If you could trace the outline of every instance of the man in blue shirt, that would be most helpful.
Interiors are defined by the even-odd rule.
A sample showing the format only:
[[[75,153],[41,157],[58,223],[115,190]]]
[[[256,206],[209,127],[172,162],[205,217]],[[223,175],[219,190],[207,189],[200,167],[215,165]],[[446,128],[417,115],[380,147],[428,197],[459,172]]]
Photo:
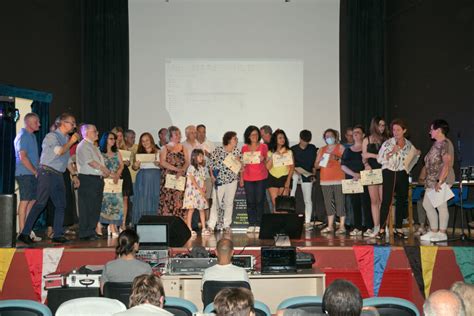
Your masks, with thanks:
[[[29,237],[34,224],[38,217],[46,206],[48,200],[50,197],[55,207],[54,224],[54,235],[51,241],[62,243],[69,242],[64,236],[63,228],[64,214],[66,205],[65,186],[63,176],[70,158],[69,149],[79,139],[79,135],[75,133],[69,138],[68,134],[73,131],[76,125],[75,119],[71,114],[64,113],[57,118],[55,123],[57,128],[56,131],[48,133],[45,137],[42,144],[42,152],[39,167],[37,173],[38,184],[35,204],[28,215],[23,229],[19,235],[18,240],[27,244],[32,244],[34,241]],[[78,186],[77,175],[74,175],[75,186]]]

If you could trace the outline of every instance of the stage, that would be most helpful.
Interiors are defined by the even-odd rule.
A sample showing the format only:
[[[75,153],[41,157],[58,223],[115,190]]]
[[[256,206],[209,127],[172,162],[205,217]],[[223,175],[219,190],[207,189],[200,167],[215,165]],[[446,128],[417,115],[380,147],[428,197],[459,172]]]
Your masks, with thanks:
[[[355,254],[356,248],[369,249],[373,246],[390,246],[389,256],[380,286],[379,296],[392,296],[401,297],[412,301],[421,309],[424,299],[415,280],[404,247],[417,248],[425,245],[420,243],[419,238],[410,234],[408,240],[399,240],[387,239],[386,242],[362,237],[325,235],[321,235],[320,229],[316,228],[311,231],[304,232],[301,239],[292,241],[292,246],[297,247],[297,251],[312,253],[315,257],[316,261],[313,267],[325,273],[326,285],[338,278],[345,278],[355,283],[359,288],[364,298],[370,296],[360,270],[360,261]],[[53,244],[48,240],[38,242],[34,249],[42,249],[52,247],[65,247],[57,271],[66,272],[84,265],[102,265],[115,258],[115,250],[116,240],[109,237],[93,241],[82,241],[75,239],[65,245]],[[193,246],[204,246],[208,251],[213,252],[218,240],[223,237],[231,238],[234,243],[236,254],[250,254],[255,256],[257,270],[260,265],[260,246],[274,246],[273,240],[259,240],[257,234],[248,234],[244,232],[235,232],[224,234],[219,232],[209,236],[198,236],[188,241],[182,248],[170,248],[170,257],[190,251]],[[29,265],[25,255],[25,245],[18,244],[6,278],[3,290],[0,294],[0,299],[35,299],[36,295],[33,289]],[[436,259],[433,269],[431,292],[443,288],[448,288],[456,281],[464,280],[457,263],[454,250],[458,247],[474,246],[474,243],[463,243],[458,241],[438,245]]]

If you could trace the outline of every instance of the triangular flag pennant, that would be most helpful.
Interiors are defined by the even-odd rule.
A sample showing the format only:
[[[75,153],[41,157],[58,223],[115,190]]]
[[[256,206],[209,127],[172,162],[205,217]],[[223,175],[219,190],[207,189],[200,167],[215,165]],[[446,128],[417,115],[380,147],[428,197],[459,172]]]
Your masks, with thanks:
[[[430,294],[430,289],[432,281],[432,276],[438,248],[437,246],[420,246],[421,261],[423,274],[425,297],[428,297]]]
[[[456,261],[463,276],[465,282],[470,284],[474,284],[474,247],[452,247],[455,255]]]
[[[405,246],[404,249],[415,279],[421,293],[423,297],[425,297],[424,284],[423,278],[421,261],[420,248],[417,246]]]
[[[374,296],[378,296],[379,291],[384,273],[388,261],[389,255],[390,257],[391,248],[387,246],[375,246],[374,249],[374,287],[373,292],[374,290]]]
[[[44,288],[45,284],[44,276],[56,271],[64,250],[64,248],[43,248],[43,264],[41,290],[41,302],[44,303],[46,299],[47,292]]]
[[[358,266],[363,279],[365,285],[370,297],[374,296],[374,288],[373,284],[374,278],[374,246],[353,246],[353,248]]]
[[[3,289],[3,286],[7,276],[14,254],[16,250],[15,248],[0,248],[0,293]]]
[[[27,261],[31,279],[33,288],[36,296],[36,301],[41,301],[41,296],[42,276],[43,254],[43,249],[25,249],[24,253]]]

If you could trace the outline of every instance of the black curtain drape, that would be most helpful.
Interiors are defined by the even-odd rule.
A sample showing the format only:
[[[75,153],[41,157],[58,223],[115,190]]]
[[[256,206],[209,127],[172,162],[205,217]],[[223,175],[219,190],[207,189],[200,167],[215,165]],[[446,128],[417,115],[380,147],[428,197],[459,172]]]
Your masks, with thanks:
[[[15,154],[13,140],[16,135],[16,124],[13,120],[0,117],[0,194],[14,194],[15,159]],[[3,114],[7,107],[15,107],[11,102],[0,101],[0,110]]]
[[[361,124],[368,129],[372,117],[379,115],[389,121],[390,115],[385,100],[384,64],[385,30],[384,16],[385,12],[385,0],[341,0],[340,11],[340,97],[341,103],[340,112],[341,130],[346,127]]]
[[[44,138],[49,131],[50,127],[49,107],[50,103],[49,102],[37,101],[33,101],[32,106],[31,104],[32,112],[37,114],[39,116],[41,125],[39,130],[36,134],[36,138],[38,143],[38,153],[41,154],[42,148],[42,142]]]
[[[81,117],[84,122],[95,124],[100,132],[108,131],[115,126],[120,126],[128,129],[129,107],[129,38],[128,15],[128,0],[82,0],[82,94]]]

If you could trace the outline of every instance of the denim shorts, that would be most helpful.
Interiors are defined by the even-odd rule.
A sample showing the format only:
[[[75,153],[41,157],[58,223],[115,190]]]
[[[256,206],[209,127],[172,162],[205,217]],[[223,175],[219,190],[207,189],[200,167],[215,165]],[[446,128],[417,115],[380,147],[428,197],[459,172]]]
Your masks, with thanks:
[[[15,176],[18,183],[19,187],[20,197],[20,201],[27,201],[36,200],[37,190],[37,178],[33,175],[23,175],[19,176]]]

